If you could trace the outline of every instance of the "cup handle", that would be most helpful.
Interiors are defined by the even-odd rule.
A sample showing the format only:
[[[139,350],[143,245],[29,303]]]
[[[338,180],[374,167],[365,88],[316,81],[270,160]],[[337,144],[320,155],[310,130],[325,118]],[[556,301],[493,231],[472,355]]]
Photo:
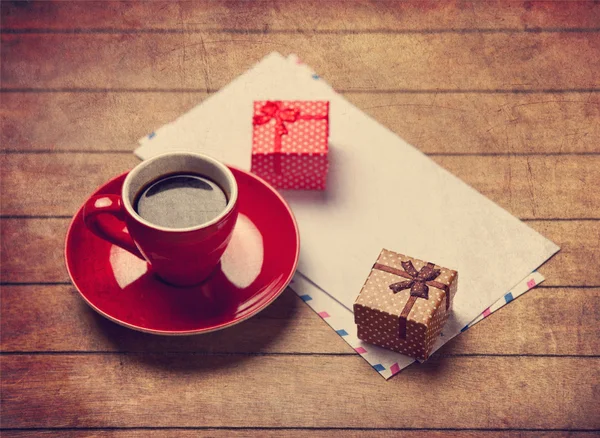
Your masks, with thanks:
[[[125,216],[120,195],[108,194],[110,195],[100,195],[91,197],[84,205],[83,213],[83,217],[86,227],[97,236],[114,244],[124,249],[143,260],[145,260],[128,232],[124,222]],[[110,214],[117,218],[122,224],[121,225],[109,224],[102,220],[102,214]]]

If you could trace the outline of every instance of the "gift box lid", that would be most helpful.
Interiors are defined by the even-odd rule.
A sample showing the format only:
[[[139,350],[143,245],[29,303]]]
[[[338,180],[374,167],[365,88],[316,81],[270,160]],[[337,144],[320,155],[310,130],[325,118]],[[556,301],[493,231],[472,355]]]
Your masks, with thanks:
[[[271,154],[279,152],[288,155],[326,155],[328,151],[329,120],[329,101],[255,101],[253,117],[253,141],[252,154]]]
[[[411,295],[411,282],[410,275],[400,276],[388,271],[401,271],[407,273],[401,262],[410,262],[417,273],[429,264],[424,261],[406,256],[383,248],[354,304],[360,305],[392,315],[400,316]],[[439,270],[439,275],[432,281],[423,282],[427,290],[427,299],[417,299],[406,319],[425,325],[429,325],[437,308],[445,302],[448,290],[448,300],[451,300],[450,287],[457,278],[457,272],[437,265],[433,265],[433,270]]]

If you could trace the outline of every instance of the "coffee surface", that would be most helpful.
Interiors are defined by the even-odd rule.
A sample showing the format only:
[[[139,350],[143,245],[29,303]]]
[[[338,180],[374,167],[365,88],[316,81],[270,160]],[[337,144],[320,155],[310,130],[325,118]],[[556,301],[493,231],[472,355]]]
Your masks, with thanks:
[[[156,225],[169,228],[185,228],[198,226],[210,221],[219,215],[225,208],[227,204],[227,197],[223,190],[214,181],[199,175],[186,173],[165,176],[145,186],[137,195],[134,202],[134,209],[142,218]]]

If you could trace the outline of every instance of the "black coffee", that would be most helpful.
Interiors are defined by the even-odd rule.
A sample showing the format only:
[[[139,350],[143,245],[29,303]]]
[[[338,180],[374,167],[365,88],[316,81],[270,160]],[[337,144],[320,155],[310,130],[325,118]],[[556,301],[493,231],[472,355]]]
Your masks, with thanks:
[[[198,226],[215,218],[225,209],[228,200],[223,190],[213,181],[203,176],[187,173],[167,175],[146,185],[137,195],[134,201],[134,209],[141,217],[150,222],[157,225],[170,228],[185,228]]]

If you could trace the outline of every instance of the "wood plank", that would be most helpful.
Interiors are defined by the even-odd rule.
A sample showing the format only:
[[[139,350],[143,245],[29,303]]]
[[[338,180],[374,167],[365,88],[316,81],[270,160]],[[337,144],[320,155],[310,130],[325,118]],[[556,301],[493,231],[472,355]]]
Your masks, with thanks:
[[[566,222],[556,221],[528,221],[527,224],[540,233],[558,244],[561,248],[559,253],[554,256],[538,270],[546,277],[545,286],[596,286],[600,285],[600,273],[590,275],[589,266],[600,266],[600,221],[570,221]]]
[[[36,436],[46,437],[57,436],[64,438],[123,438],[151,438],[155,437],[162,438],[242,438],[249,437],[272,438],[306,437],[359,438],[388,438],[393,434],[401,434],[404,438],[504,438],[508,437],[529,438],[563,438],[568,433],[568,438],[586,438],[598,435],[593,431],[545,431],[541,430],[531,431],[490,431],[482,430],[472,431],[454,430],[450,431],[432,430],[419,431],[403,429],[371,430],[365,429],[356,430],[350,429],[315,429],[309,428],[303,429],[245,429],[196,429],[192,430],[178,429],[174,430],[164,429],[155,430],[149,429],[137,430],[133,429],[119,430],[71,430],[59,429],[54,431],[50,430],[2,431],[2,437],[7,438],[29,436],[34,432]]]
[[[0,144],[3,150],[83,150],[87,151],[108,150],[131,150],[137,146],[138,139],[167,123],[172,121],[207,97],[206,93],[42,93],[3,93],[0,105]],[[573,117],[581,117],[579,112]]]
[[[222,29],[271,31],[290,30],[315,31],[360,31],[364,30],[415,31],[435,31],[441,29],[512,29],[575,28],[580,29],[597,28],[600,17],[600,9],[595,2],[543,1],[459,1],[453,2],[379,1],[375,4],[364,1],[343,1],[339,0],[291,2],[282,0],[266,2],[262,1],[193,2],[187,1],[170,2],[166,1],[138,2],[122,1],[87,1],[83,3],[75,1],[46,1],[31,1],[24,4],[12,2],[2,7],[2,26],[7,29],[26,29],[37,28],[61,30],[70,29],[180,29],[191,30]]]
[[[104,155],[76,154],[63,155],[43,154],[26,154],[24,155],[0,155],[0,166],[3,171],[3,182],[0,197],[4,215],[70,215],[74,214],[89,194],[112,177],[132,168],[140,162],[131,154],[108,154]]]
[[[479,154],[502,153],[563,153],[600,152],[597,140],[600,136],[600,95],[586,93],[546,94],[397,94],[346,93],[345,97],[368,114],[426,153],[458,153]]]
[[[208,90],[219,89],[270,52],[296,53],[337,89],[350,90],[439,90],[586,89],[598,86],[600,75],[600,32],[593,33],[441,34],[358,34],[354,35],[290,34],[245,35],[196,33],[188,34],[155,33],[81,34],[2,34],[1,72],[4,88],[78,88],[193,89]]]
[[[98,315],[86,305],[72,286],[5,286],[2,292],[2,305],[0,317],[1,352],[69,351],[88,352],[188,352],[200,354],[230,353],[243,354],[252,353],[355,354],[351,348],[289,289],[275,303],[252,319],[226,330],[193,337],[164,337],[147,335],[121,327]],[[541,289],[531,291],[450,342],[438,352],[443,356],[492,354],[490,355],[596,355],[600,349],[597,329],[600,322],[600,288],[586,289]]]
[[[600,136],[600,94],[581,93],[517,94],[415,94],[345,93],[345,97],[368,114],[426,153],[488,154],[509,153],[591,153],[599,151],[597,140]],[[0,105],[0,147],[4,150],[18,151],[39,150],[103,150],[132,150],[137,144],[137,140],[163,125],[172,121],[205,99],[209,94],[200,92],[168,93],[4,93]]]
[[[64,240],[70,219],[52,219],[4,218],[0,224],[0,229],[2,238],[0,256],[0,282],[68,282],[69,278],[64,266],[63,255]],[[589,270],[588,266],[600,266],[600,221],[529,221],[527,224],[560,246],[562,250],[539,269],[546,278],[544,285],[553,286],[600,286],[600,273],[595,270]],[[39,255],[44,253],[45,257],[40,259]]]
[[[561,155],[549,156],[432,156],[436,162],[518,217],[526,219],[569,218],[597,218],[600,211],[600,197],[595,195],[595,189],[600,186],[600,155],[584,156]],[[0,156],[0,165],[3,170],[3,185],[0,196],[4,215],[72,215],[94,189],[110,178],[136,165],[140,161],[131,154],[92,154],[78,153],[60,154],[42,153],[38,154],[6,154]]]
[[[0,224],[0,282],[61,282],[70,281],[64,262],[64,243],[70,219],[1,219]]]
[[[81,351],[146,352],[186,352],[210,354],[215,353],[341,353],[353,354],[353,350],[289,289],[269,307],[255,317],[228,329],[200,336],[182,337],[154,336],[130,330],[113,323],[100,316],[85,304],[73,286],[3,286],[0,331],[2,335],[0,346],[3,352],[20,351]]]
[[[4,357],[1,366],[4,381],[1,397],[1,427],[99,427],[174,426],[289,427],[306,426],[308,421],[312,427],[371,427],[376,421],[377,427],[527,429],[596,429],[600,427],[600,419],[597,415],[598,390],[595,384],[600,378],[600,358],[464,357],[429,361],[423,365],[411,367],[387,382],[374,372],[361,358],[353,356],[314,357],[308,356],[206,356],[173,354],[141,355],[61,355],[20,355]],[[414,402],[415,394],[419,394],[419,403]]]
[[[600,347],[598,336],[598,329],[600,322],[600,289],[547,289],[539,288],[531,291],[499,310],[447,344],[438,353],[442,355],[467,354],[570,355],[597,355]],[[562,345],[562,341],[571,345]]]

